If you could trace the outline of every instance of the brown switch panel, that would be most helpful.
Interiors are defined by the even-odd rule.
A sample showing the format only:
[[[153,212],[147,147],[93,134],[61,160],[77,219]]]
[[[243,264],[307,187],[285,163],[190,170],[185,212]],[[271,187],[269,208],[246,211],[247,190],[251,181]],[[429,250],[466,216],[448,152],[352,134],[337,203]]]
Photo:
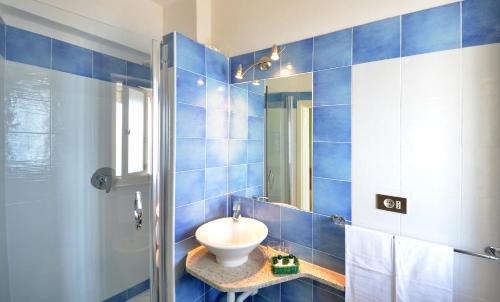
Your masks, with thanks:
[[[407,214],[407,199],[401,197],[378,194],[377,193],[376,200],[376,208],[378,209],[395,212],[403,214]]]

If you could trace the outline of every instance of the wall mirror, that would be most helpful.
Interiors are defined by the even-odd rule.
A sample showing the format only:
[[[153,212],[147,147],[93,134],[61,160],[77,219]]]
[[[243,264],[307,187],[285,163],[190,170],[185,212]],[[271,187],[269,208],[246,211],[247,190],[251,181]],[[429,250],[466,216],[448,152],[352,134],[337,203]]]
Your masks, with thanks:
[[[307,211],[312,211],[312,76],[311,72],[294,76],[266,80],[266,119],[265,170],[265,181],[264,192],[269,202],[277,203]]]

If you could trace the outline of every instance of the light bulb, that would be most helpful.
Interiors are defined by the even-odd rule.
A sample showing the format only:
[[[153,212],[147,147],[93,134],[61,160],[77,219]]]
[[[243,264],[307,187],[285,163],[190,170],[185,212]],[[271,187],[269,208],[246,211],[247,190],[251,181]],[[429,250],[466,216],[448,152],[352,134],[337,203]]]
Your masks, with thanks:
[[[271,56],[270,55],[271,60],[275,61],[279,60],[280,56],[279,55],[279,49],[277,45],[273,45],[272,47],[272,51]]]

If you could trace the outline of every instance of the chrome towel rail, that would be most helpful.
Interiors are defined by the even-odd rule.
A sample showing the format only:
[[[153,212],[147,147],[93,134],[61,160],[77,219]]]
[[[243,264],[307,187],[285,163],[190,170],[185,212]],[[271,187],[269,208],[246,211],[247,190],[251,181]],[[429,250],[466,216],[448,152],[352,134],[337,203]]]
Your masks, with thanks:
[[[454,252],[472,256],[486,259],[495,260],[500,260],[500,258],[496,255],[500,254],[500,250],[499,248],[491,247],[485,247],[485,251],[488,255],[468,251],[460,249],[454,249]]]
[[[485,259],[494,260],[500,260],[500,248],[491,246],[487,246],[484,250],[486,254],[477,253],[468,251],[466,250],[458,249],[454,248],[454,252],[462,254],[468,255]],[[339,227],[344,227],[346,223],[346,221],[344,217],[340,215],[332,215],[331,218],[334,224]]]

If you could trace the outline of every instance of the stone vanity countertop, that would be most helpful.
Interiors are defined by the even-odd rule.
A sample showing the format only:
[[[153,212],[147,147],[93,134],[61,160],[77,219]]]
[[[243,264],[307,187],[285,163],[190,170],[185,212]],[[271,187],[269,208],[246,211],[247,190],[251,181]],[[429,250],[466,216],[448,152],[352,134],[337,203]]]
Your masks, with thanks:
[[[300,259],[300,272],[297,274],[283,275],[273,275],[270,263],[265,260],[265,247],[260,246],[253,251],[249,256],[249,260],[241,266],[232,268],[224,267],[216,263],[215,256],[208,251],[203,245],[187,253],[186,268],[187,272],[204,282],[222,292],[246,292],[300,278],[308,278],[329,286],[333,287],[341,291],[345,291],[345,276],[338,273],[310,263]]]

